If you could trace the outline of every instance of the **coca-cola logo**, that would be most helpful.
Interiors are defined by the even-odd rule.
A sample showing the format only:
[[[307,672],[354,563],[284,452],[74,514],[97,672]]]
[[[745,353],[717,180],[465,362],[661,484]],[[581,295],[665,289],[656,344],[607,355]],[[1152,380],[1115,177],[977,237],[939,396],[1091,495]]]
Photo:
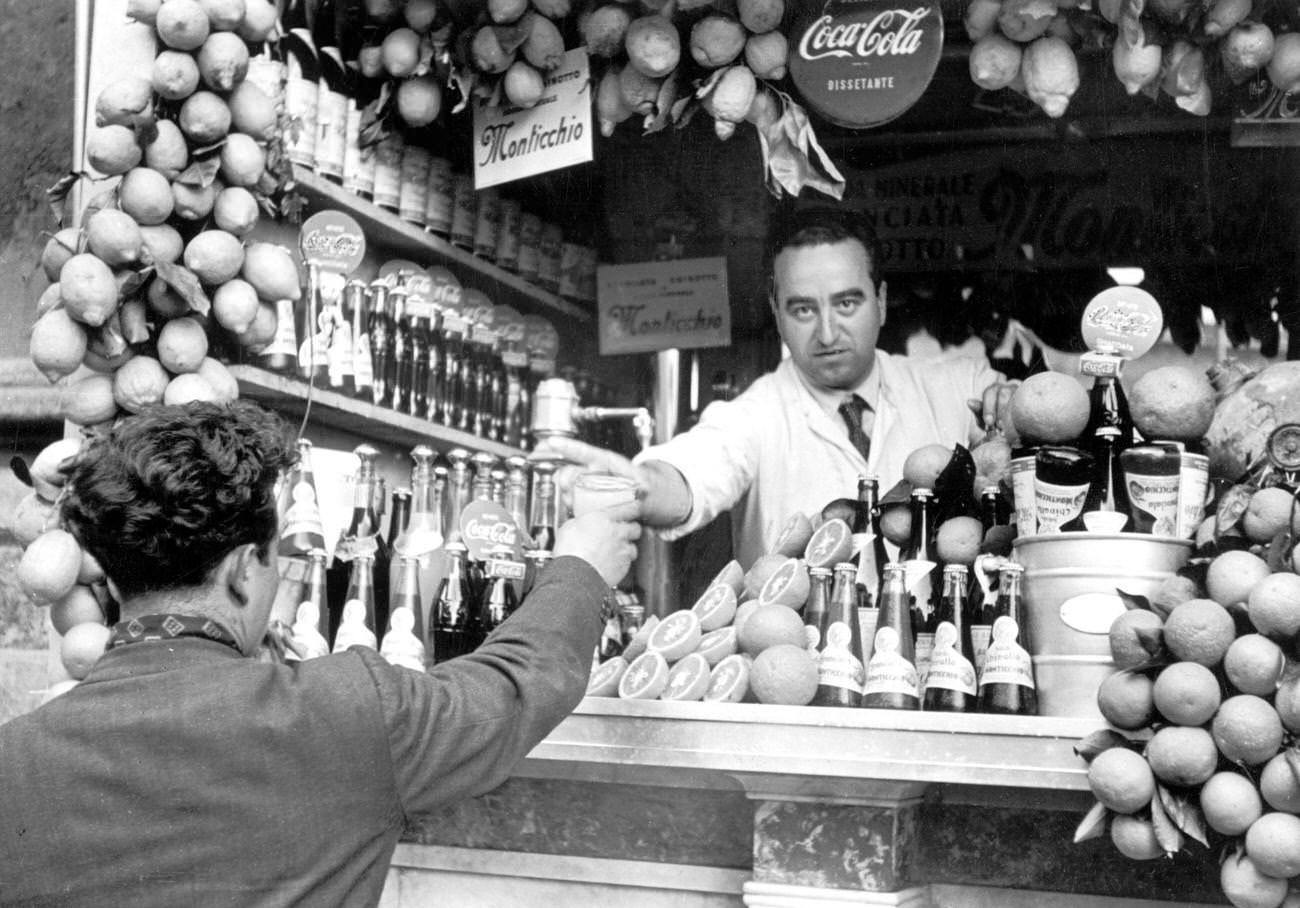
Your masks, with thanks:
[[[471,539],[494,545],[509,545],[515,541],[517,534],[517,529],[511,524],[495,521],[487,522],[475,520],[469,520],[466,525],[463,534],[466,539]]]
[[[364,257],[366,245],[365,235],[358,223],[348,215],[337,211],[324,211],[310,217],[302,226],[299,241],[300,250],[305,261],[323,268],[343,273],[351,273],[360,265]]]
[[[494,550],[507,549],[517,561],[522,555],[519,530],[512,516],[500,505],[493,501],[473,501],[463,509],[459,523],[462,538],[472,559],[484,560],[491,555],[499,555]]]
[[[1081,322],[1081,335],[1090,349],[1114,354],[1129,359],[1134,359],[1148,352],[1158,339],[1163,329],[1163,316],[1159,304],[1151,294],[1140,288],[1128,286],[1110,287],[1095,296],[1086,307]]]
[[[794,29],[799,38],[789,62],[791,76],[798,91],[812,109],[832,122],[851,128],[867,128],[890,121],[913,105],[927,87],[938,65],[943,43],[943,23],[938,4],[899,5],[897,0],[830,0],[819,13]]]

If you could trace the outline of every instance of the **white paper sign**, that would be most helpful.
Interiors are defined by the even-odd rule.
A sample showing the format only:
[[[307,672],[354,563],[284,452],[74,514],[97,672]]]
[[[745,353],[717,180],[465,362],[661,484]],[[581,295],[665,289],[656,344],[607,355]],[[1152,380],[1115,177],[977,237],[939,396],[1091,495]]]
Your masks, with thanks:
[[[493,107],[479,101],[474,108],[474,165],[476,189],[482,189],[592,160],[592,98],[586,48],[578,47],[565,53],[561,65],[546,76],[543,96],[534,108],[523,109],[506,105]]]
[[[713,257],[620,265],[602,265],[597,268],[599,350],[602,355],[648,352],[676,348],[730,346],[730,311],[725,257]]]

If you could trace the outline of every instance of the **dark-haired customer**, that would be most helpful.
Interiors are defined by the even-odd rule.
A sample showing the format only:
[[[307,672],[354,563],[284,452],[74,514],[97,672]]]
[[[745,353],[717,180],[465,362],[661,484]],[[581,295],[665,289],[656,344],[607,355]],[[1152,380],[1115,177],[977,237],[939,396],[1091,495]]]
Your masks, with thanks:
[[[886,310],[886,284],[879,274],[880,248],[871,228],[850,213],[829,209],[810,209],[794,214],[769,243],[770,284],[769,303],[789,357],[732,401],[710,403],[693,429],[644,452],[632,463],[613,453],[567,439],[548,440],[549,451],[574,462],[635,477],[643,490],[643,519],[669,540],[684,535],[731,510],[735,555],[745,567],[770,549],[788,516],[855,492],[857,476],[871,472],[887,489],[900,479],[906,455],[925,444],[971,443],[1002,417],[1013,388],[983,360],[913,361],[875,349]]]
[[[476,652],[420,673],[392,666],[371,650],[356,649],[290,666],[257,661],[277,583],[273,544],[278,528],[273,486],[294,457],[279,420],[250,403],[160,408],[129,418],[83,449],[71,469],[62,506],[62,522],[103,565],[123,611],[106,651],[79,686],[0,728],[0,906],[323,906],[377,905],[392,853],[405,820],[497,786],[524,755],[565,716],[582,697],[599,631],[601,598],[629,567],[639,529],[635,505],[570,521],[557,533],[556,557],[525,602]]]

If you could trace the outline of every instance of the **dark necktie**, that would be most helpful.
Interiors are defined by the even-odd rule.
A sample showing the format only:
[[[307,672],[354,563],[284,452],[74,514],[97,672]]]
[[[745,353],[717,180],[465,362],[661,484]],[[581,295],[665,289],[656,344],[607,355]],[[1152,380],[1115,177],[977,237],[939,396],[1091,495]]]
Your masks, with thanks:
[[[870,447],[870,440],[862,428],[862,415],[868,408],[867,403],[859,396],[855,394],[845,400],[837,410],[846,424],[850,441],[861,454],[864,460],[869,459]]]

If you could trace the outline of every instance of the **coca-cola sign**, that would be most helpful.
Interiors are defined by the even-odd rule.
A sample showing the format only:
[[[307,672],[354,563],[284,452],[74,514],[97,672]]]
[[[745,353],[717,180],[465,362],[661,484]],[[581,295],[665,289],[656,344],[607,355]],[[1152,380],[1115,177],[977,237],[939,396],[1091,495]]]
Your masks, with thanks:
[[[503,548],[510,550],[516,560],[522,559],[522,547],[518,527],[508,511],[494,501],[473,501],[463,510],[459,521],[462,539],[472,560],[486,560],[489,554]]]
[[[317,213],[304,222],[300,230],[299,243],[304,262],[320,266],[322,270],[346,274],[354,272],[364,259],[366,244],[364,232],[358,223],[348,215],[333,209]]]
[[[927,88],[937,68],[943,46],[943,21],[938,4],[908,3],[901,0],[830,0],[819,13],[797,25],[793,32],[795,40],[788,64],[792,80],[809,107],[830,121],[849,128],[868,128],[888,122],[910,108]]]

